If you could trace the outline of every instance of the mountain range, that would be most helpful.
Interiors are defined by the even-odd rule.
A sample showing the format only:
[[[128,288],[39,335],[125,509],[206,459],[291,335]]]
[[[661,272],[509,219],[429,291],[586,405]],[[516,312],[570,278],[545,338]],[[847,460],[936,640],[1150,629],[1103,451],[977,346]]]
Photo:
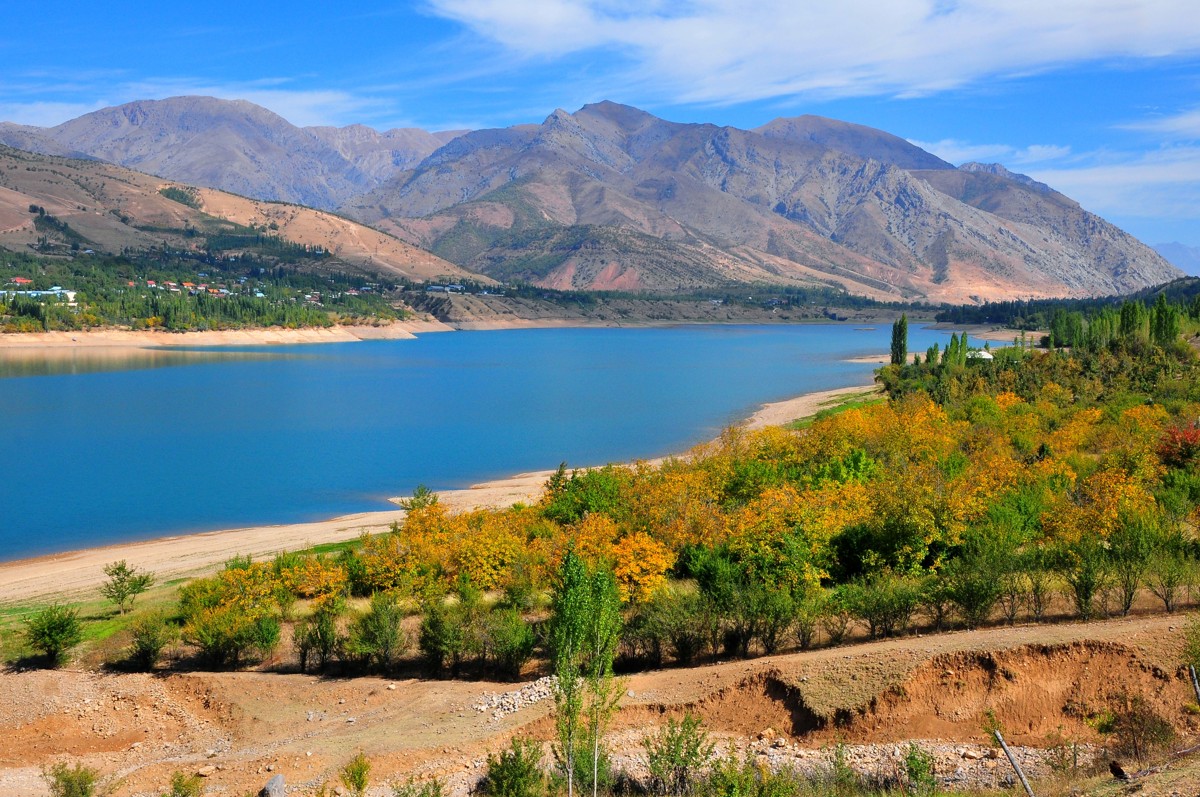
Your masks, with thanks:
[[[1003,298],[1122,293],[1167,281],[1181,274],[1158,253],[1051,188],[996,164],[952,165],[897,136],[867,127],[814,116],[779,119],[752,130],[665,121],[636,108],[605,102],[550,114],[542,123],[473,131],[373,130],[367,127],[301,128],[250,102],[184,97],[134,103],[98,111],[48,129],[0,123],[0,143],[49,155],[99,159],[188,184],[211,187],[257,199],[289,202],[332,210],[402,239],[470,272],[557,288],[679,291],[737,283],[823,284],[881,298],[963,302]]]

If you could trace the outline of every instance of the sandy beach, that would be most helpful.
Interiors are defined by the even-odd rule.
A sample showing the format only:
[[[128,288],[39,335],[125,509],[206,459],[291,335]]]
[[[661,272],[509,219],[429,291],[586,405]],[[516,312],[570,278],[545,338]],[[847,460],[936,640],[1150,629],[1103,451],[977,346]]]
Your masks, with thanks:
[[[423,333],[453,331],[452,327],[434,320],[412,320],[377,326],[342,326],[296,329],[271,328],[201,331],[179,333],[163,331],[107,329],[29,333],[0,334],[0,351],[41,351],[61,349],[96,349],[225,346],[256,346],[351,342],[376,339],[409,339]]]
[[[77,599],[95,591],[104,580],[103,565],[123,559],[133,566],[154,572],[160,582],[209,573],[235,554],[263,558],[282,551],[354,539],[365,532],[378,533],[405,517],[404,509],[398,508],[353,514],[313,522],[224,530],[104,546],[0,564],[0,605]],[[439,494],[442,502],[455,511],[506,507],[518,502],[536,502],[552,469],[517,475]],[[742,424],[751,429],[780,424],[812,415],[841,396],[872,390],[874,386],[867,384],[801,395],[784,401],[765,404]]]

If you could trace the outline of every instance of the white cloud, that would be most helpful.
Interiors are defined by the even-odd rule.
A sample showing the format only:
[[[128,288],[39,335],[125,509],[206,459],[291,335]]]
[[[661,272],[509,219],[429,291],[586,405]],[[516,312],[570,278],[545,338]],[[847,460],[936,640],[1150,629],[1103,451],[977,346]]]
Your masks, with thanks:
[[[975,144],[955,139],[944,139],[934,142],[926,142],[909,139],[911,143],[947,161],[957,165],[968,162],[998,162],[1008,167],[1017,167],[1063,159],[1071,154],[1070,146],[1036,144],[1020,148],[1005,144]]]
[[[790,0],[687,0],[638,4],[614,0],[428,0],[433,13],[456,21],[521,57],[551,59],[588,50],[609,50],[626,58],[625,73],[631,81],[646,82],[676,102],[730,103],[794,95],[849,96],[884,93],[908,96],[928,94],[993,76],[1032,72],[1074,62],[1107,59],[1162,57],[1200,51],[1200,22],[1193,0],[967,0],[843,0],[834,4]]]
[[[120,89],[123,97],[113,105],[138,99],[160,99],[173,96],[193,95],[245,100],[269,109],[297,126],[326,125],[342,125],[363,121],[363,118],[388,107],[385,101],[336,90],[297,90],[286,88],[287,80],[269,78],[247,83],[215,84],[186,80],[152,80],[127,84]]]
[[[1101,153],[1089,157],[1087,162],[1077,166],[1029,170],[1030,175],[1078,201],[1086,208],[1103,216],[1184,219],[1200,223],[1200,146],[1167,147],[1150,153],[1122,154]]]
[[[90,104],[80,103],[37,101],[27,102],[9,101],[0,103],[0,120],[19,124],[43,127],[56,125],[67,120],[104,107],[104,103],[94,103]]]
[[[1154,133],[1174,138],[1189,139],[1200,139],[1200,109],[1195,109],[1170,116],[1160,117],[1123,125],[1124,129]]]

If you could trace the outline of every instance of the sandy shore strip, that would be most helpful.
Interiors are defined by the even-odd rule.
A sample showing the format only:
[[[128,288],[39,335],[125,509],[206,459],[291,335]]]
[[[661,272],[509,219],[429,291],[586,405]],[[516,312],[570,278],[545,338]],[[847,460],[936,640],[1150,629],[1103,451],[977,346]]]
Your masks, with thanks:
[[[0,352],[15,350],[189,347],[226,346],[264,346],[350,342],[377,339],[410,339],[422,333],[453,331],[452,327],[434,320],[397,321],[381,326],[341,326],[297,329],[267,328],[200,331],[182,333],[147,330],[142,331],[111,329],[0,334]]]
[[[102,569],[106,563],[124,559],[132,566],[154,572],[159,582],[209,573],[234,555],[249,555],[259,560],[283,551],[354,539],[365,533],[385,532],[393,522],[404,520],[405,510],[398,508],[347,515],[321,521],[206,532],[104,546],[0,564],[0,604],[74,599],[94,590],[105,580]],[[469,489],[440,492],[440,501],[456,511],[510,506],[516,502],[535,502],[553,471],[528,473],[476,485]]]
[[[747,429],[759,429],[770,426],[780,426],[796,420],[809,417],[846,397],[860,395],[881,393],[880,388],[873,383],[865,383],[861,385],[810,393],[782,401],[765,404],[742,424]]]
[[[320,521],[215,531],[104,546],[0,564],[0,605],[77,599],[94,592],[104,580],[103,565],[119,560],[154,573],[160,582],[210,573],[234,555],[250,555],[257,560],[284,551],[355,539],[364,533],[380,533],[405,517],[404,509],[398,508],[353,514]],[[518,502],[536,503],[553,470],[543,470],[486,482],[464,489],[439,492],[441,502],[456,512],[480,508],[504,508]],[[801,395],[787,400],[765,404],[742,424],[748,429],[758,429],[810,416],[845,396],[877,391],[875,386],[867,384]]]

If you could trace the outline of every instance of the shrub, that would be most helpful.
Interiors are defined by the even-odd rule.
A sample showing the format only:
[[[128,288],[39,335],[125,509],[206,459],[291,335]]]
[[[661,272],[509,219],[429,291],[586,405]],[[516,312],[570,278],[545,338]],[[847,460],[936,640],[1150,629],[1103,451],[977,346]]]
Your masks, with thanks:
[[[313,615],[297,623],[294,632],[294,643],[297,650],[301,672],[306,671],[310,657],[315,656],[318,671],[324,671],[332,657],[341,651],[344,640],[337,627],[337,620],[342,608],[341,600],[323,602]]]
[[[419,641],[419,649],[431,668],[438,671],[449,663],[452,676],[457,675],[463,658],[468,648],[464,614],[458,605],[449,604],[439,598],[427,603],[425,609],[420,628]]]
[[[1122,698],[1123,705],[1115,712],[1112,730],[1114,735],[1114,747],[1117,752],[1131,756],[1140,762],[1157,753],[1166,749],[1175,739],[1175,731],[1168,721],[1155,711],[1140,694]]]
[[[443,782],[436,778],[418,783],[410,778],[404,782],[392,785],[393,797],[445,797],[445,786]]]
[[[68,652],[82,641],[82,626],[77,609],[54,604],[36,613],[25,620],[26,629],[25,636],[31,647],[40,652],[55,666],[61,665]]]
[[[255,616],[236,606],[225,605],[202,611],[185,626],[184,633],[185,640],[198,647],[202,656],[215,666],[238,666],[242,660],[252,655],[265,659],[279,642],[281,628],[278,620],[268,615]]]
[[[168,622],[165,612],[157,611],[142,615],[132,622],[130,628],[132,640],[129,650],[129,660],[137,668],[144,671],[153,670],[161,657],[164,649],[175,641],[177,634],[176,628]]]
[[[644,739],[643,744],[647,757],[651,792],[663,795],[683,795],[691,793],[702,770],[713,754],[714,746],[708,739],[707,733],[701,729],[701,719],[689,713],[679,723],[672,719],[654,735]]]
[[[843,641],[848,630],[852,619],[852,615],[848,608],[845,587],[840,586],[835,588],[830,592],[820,615],[820,625],[828,640],[830,645],[840,645]]]
[[[947,596],[957,608],[968,628],[976,628],[987,621],[1000,596],[1002,581],[997,577],[1002,565],[1002,557],[997,548],[976,537],[968,542],[961,556],[953,560],[946,566],[944,574],[947,588]]]
[[[876,638],[889,636],[906,630],[919,603],[921,595],[920,585],[914,580],[886,570],[867,579],[855,582],[847,586],[844,594],[848,611],[867,624],[870,636]]]
[[[809,650],[814,643],[821,619],[827,608],[828,601],[826,592],[820,588],[816,588],[805,593],[803,597],[795,602],[794,630],[798,645],[803,650]]]
[[[520,677],[524,665],[532,658],[536,645],[536,637],[532,625],[514,608],[492,610],[487,616],[485,623],[486,646],[499,672],[515,680]]]
[[[371,599],[370,610],[351,624],[345,646],[348,653],[365,660],[381,669],[387,669],[399,655],[403,653],[409,641],[400,626],[403,614],[396,598],[390,593],[377,593]]]
[[[341,781],[347,790],[355,797],[363,797],[369,785],[369,778],[371,767],[369,760],[360,752],[343,767],[339,773]]]
[[[71,767],[60,761],[41,773],[49,788],[51,797],[94,797],[98,778],[98,771],[78,763]]]
[[[1109,571],[1108,560],[1102,545],[1093,535],[1087,535],[1076,542],[1066,546],[1059,551],[1059,569],[1069,588],[1069,595],[1072,599],[1079,618],[1085,621],[1091,620],[1096,614],[1095,600],[1105,589],[1109,580]]]
[[[162,797],[201,797],[204,792],[204,781],[199,775],[188,775],[177,770],[172,776],[170,790]]]
[[[510,749],[501,752],[498,756],[488,755],[486,776],[480,788],[483,792],[494,797],[542,797],[545,793],[545,774],[541,768],[542,748],[539,743],[531,739],[513,738]]]
[[[934,757],[915,743],[910,743],[905,752],[904,760],[907,790],[909,794],[919,796],[935,794],[937,788],[937,783],[934,773]]]

